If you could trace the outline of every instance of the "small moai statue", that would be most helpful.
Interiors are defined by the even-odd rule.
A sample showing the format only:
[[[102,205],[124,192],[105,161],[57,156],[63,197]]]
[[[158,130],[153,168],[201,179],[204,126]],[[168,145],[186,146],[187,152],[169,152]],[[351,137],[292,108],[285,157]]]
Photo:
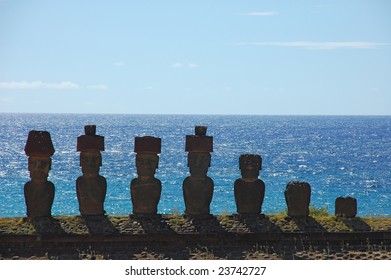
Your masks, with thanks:
[[[85,135],[82,135],[77,138],[77,151],[80,152],[80,164],[83,175],[77,178],[76,185],[76,189],[80,213],[84,216],[103,216],[105,213],[104,204],[107,188],[107,183],[105,177],[99,175],[100,168],[102,165],[102,160],[101,151],[104,151],[104,137],[96,134],[96,125],[87,125],[84,127]]]
[[[355,198],[351,197],[345,197],[347,198],[342,197],[338,197],[335,202],[335,216],[340,217],[348,218],[352,218],[356,217],[357,213],[357,201]]]
[[[27,216],[31,218],[44,217],[51,217],[51,211],[54,199],[55,192],[55,188],[53,183],[47,180],[51,166],[51,157],[55,152],[49,131],[39,131],[31,130],[29,133],[25,148],[25,152],[28,157],[28,168],[31,180],[24,185],[24,193],[27,210]]]
[[[293,217],[305,217],[309,215],[309,208],[311,192],[311,186],[306,182],[291,181],[287,184],[286,189],[284,193],[288,209],[288,216]]]
[[[157,155],[161,153],[161,138],[159,138],[148,136],[142,137],[135,137],[134,152],[136,152],[136,168],[138,177],[133,179],[130,186],[131,198],[133,206],[133,214],[138,215],[156,215],[157,213],[158,204],[160,200],[162,188],[161,181],[155,177],[156,168],[157,170],[160,157]]]
[[[260,214],[264,198],[265,190],[265,185],[263,181],[258,178],[260,171],[262,167],[262,159],[260,155],[250,154],[244,154],[239,157],[239,168],[241,171],[242,178],[235,181],[234,186],[234,190],[235,200],[237,208],[237,212],[242,215],[256,215]]]
[[[212,200],[214,188],[214,182],[207,174],[211,161],[211,152],[213,152],[213,136],[206,136],[207,126],[195,126],[195,135],[186,135],[186,142],[185,151],[188,152],[188,165],[190,173],[190,176],[185,178],[183,182],[183,191],[185,206],[185,214],[190,215],[210,215],[210,204]]]

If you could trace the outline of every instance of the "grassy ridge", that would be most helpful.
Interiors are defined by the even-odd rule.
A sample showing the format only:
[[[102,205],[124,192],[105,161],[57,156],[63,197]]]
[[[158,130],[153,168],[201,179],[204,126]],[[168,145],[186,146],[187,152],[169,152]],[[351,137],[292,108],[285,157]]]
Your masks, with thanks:
[[[311,213],[310,217],[297,219],[287,217],[282,213],[252,218],[244,218],[237,215],[229,215],[225,214],[217,216],[205,221],[195,221],[187,217],[180,215],[164,215],[155,219],[142,219],[132,216],[119,216],[107,217],[102,220],[94,220],[90,221],[78,216],[61,216],[35,221],[25,218],[0,218],[0,235],[8,234],[15,235],[25,234],[50,233],[79,234],[84,235],[93,233],[132,234],[144,234],[150,232],[156,233],[163,232],[183,233],[196,232],[201,232],[206,233],[219,231],[244,233],[249,232],[295,232],[299,231],[310,232],[337,232],[382,231],[391,231],[391,218],[356,218],[348,219],[338,218],[321,212],[317,214]]]

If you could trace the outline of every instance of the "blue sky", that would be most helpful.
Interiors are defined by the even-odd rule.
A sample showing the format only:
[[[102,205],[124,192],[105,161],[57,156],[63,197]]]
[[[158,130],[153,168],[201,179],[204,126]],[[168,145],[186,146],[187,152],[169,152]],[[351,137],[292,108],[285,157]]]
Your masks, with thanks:
[[[327,0],[267,1],[243,0],[185,1],[181,0],[129,1],[75,1],[71,0],[47,1],[0,0],[0,112],[70,113],[185,114],[267,114],[391,115],[391,1],[385,0]]]

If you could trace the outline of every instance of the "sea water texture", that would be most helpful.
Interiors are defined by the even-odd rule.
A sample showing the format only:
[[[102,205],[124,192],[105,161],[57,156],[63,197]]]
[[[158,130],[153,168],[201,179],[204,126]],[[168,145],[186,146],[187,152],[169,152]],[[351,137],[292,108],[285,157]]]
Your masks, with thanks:
[[[134,137],[148,135],[162,138],[162,150],[156,177],[162,181],[163,189],[158,209],[159,213],[184,213],[182,182],[188,175],[187,154],[184,150],[186,135],[194,134],[195,124],[208,126],[207,134],[214,137],[214,150],[208,175],[214,180],[215,188],[211,208],[213,214],[236,213],[233,186],[235,180],[241,177],[237,159],[244,153],[259,154],[263,157],[263,166],[259,177],[267,184],[262,213],[270,214],[286,210],[284,191],[287,183],[293,180],[308,181],[312,188],[311,205],[326,208],[333,214],[335,199],[339,196],[354,196],[358,202],[358,215],[391,217],[391,116],[222,116],[158,115],[85,115],[63,114],[0,114],[0,217],[25,216],[26,210],[22,186],[30,180],[24,148],[29,130],[46,130],[50,132],[56,152],[52,158],[52,168],[48,179],[55,184],[56,190],[52,215],[79,215],[75,183],[81,172],[76,144],[76,138],[84,133],[84,125],[97,124],[97,134],[105,136],[105,150],[102,154],[103,162],[100,173],[107,178],[108,186],[105,207],[108,215],[128,215],[133,211],[130,196],[130,181],[137,176],[135,166]]]

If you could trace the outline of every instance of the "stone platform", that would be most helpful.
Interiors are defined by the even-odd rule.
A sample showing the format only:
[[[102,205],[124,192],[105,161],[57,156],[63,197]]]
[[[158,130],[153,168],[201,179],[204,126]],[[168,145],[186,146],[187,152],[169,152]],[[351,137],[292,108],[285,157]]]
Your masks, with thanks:
[[[370,258],[391,259],[391,219],[383,218],[359,218],[347,219],[330,216],[322,217],[288,218],[282,215],[266,215],[252,216],[228,215],[196,217],[176,215],[137,216],[131,215],[127,217],[59,217],[34,219],[20,218],[0,218],[0,257],[5,258],[53,258],[78,259],[87,257],[125,259],[131,258],[152,259],[161,257],[163,259],[187,259],[194,255],[204,258],[216,258],[235,259],[251,258],[302,259],[311,259],[309,254],[313,252],[315,258],[338,259],[338,255],[343,259]],[[351,254],[346,256],[343,250]]]

